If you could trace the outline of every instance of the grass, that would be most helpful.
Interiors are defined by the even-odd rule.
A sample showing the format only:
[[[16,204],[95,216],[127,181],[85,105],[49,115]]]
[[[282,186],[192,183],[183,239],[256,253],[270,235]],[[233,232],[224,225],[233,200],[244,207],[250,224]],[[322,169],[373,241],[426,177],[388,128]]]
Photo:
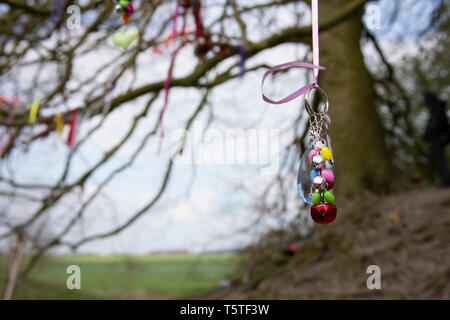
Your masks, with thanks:
[[[31,273],[28,280],[19,284],[16,298],[27,299],[79,299],[102,298],[181,298],[196,293],[212,289],[218,286],[219,281],[228,277],[234,266],[235,256],[231,254],[215,254],[199,255],[177,254],[166,254],[162,255],[134,256],[108,256],[82,255],[78,256],[46,257],[41,262]],[[68,290],[65,285],[67,277],[66,270],[69,265],[78,265],[81,270],[81,290]],[[3,292],[5,274],[3,270],[3,279],[0,285],[0,291]],[[5,270],[4,262],[0,269]]]

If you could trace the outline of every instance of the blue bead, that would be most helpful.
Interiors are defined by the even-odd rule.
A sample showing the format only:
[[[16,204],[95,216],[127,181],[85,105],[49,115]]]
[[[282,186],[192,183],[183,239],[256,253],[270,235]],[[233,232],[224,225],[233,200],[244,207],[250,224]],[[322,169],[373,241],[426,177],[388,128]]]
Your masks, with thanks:
[[[310,175],[310,180],[312,180],[315,176],[319,174],[318,170],[314,168],[314,169],[311,170]]]

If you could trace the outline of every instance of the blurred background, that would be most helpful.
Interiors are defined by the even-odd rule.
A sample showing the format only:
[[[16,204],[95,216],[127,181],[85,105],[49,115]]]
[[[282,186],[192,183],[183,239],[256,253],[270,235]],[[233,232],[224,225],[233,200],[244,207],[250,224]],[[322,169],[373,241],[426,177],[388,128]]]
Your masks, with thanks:
[[[450,295],[450,204],[449,47],[450,7],[444,0],[399,1],[319,0],[320,64],[326,67],[318,77],[330,100],[330,135],[335,163],[337,219],[330,225],[314,225],[308,207],[297,195],[297,167],[308,142],[309,119],[302,97],[282,105],[272,106],[261,99],[261,78],[268,68],[290,61],[312,61],[310,0],[176,0],[132,1],[0,0],[0,291],[4,299],[166,299],[191,297],[210,299],[448,299]],[[263,91],[276,101],[313,80],[312,70],[293,68],[280,70],[267,79]],[[367,288],[368,266],[380,267],[381,290]],[[69,289],[73,274],[72,265],[79,266],[81,289]],[[138,36],[133,39],[132,27],[138,28]]]

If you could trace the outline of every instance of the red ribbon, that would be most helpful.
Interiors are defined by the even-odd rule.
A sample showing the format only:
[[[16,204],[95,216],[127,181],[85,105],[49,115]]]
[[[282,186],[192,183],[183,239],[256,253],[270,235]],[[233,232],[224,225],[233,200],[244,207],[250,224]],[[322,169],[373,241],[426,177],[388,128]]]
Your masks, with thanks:
[[[196,33],[197,37],[202,37],[204,36],[203,25],[200,13],[200,3],[195,3],[193,6],[193,11],[194,19],[196,27]]]
[[[70,128],[66,143],[70,148],[73,148],[74,146],[76,130],[77,114],[77,109],[73,110],[72,111],[71,118],[69,124]]]

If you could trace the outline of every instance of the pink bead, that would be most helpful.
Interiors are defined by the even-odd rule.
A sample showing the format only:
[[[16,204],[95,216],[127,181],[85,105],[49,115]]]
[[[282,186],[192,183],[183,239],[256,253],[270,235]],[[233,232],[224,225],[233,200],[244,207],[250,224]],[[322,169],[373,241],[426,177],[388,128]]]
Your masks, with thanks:
[[[317,150],[316,149],[312,149],[309,153],[308,156],[310,162],[312,157],[313,156],[317,154]]]
[[[321,164],[316,167],[318,170],[321,170],[325,167],[323,166],[325,165]]]
[[[124,9],[126,14],[131,15],[134,11],[134,9],[132,5],[131,4],[129,5]]]
[[[334,182],[334,175],[332,171],[327,169],[322,169],[321,174],[327,181],[327,182],[332,183]]]

